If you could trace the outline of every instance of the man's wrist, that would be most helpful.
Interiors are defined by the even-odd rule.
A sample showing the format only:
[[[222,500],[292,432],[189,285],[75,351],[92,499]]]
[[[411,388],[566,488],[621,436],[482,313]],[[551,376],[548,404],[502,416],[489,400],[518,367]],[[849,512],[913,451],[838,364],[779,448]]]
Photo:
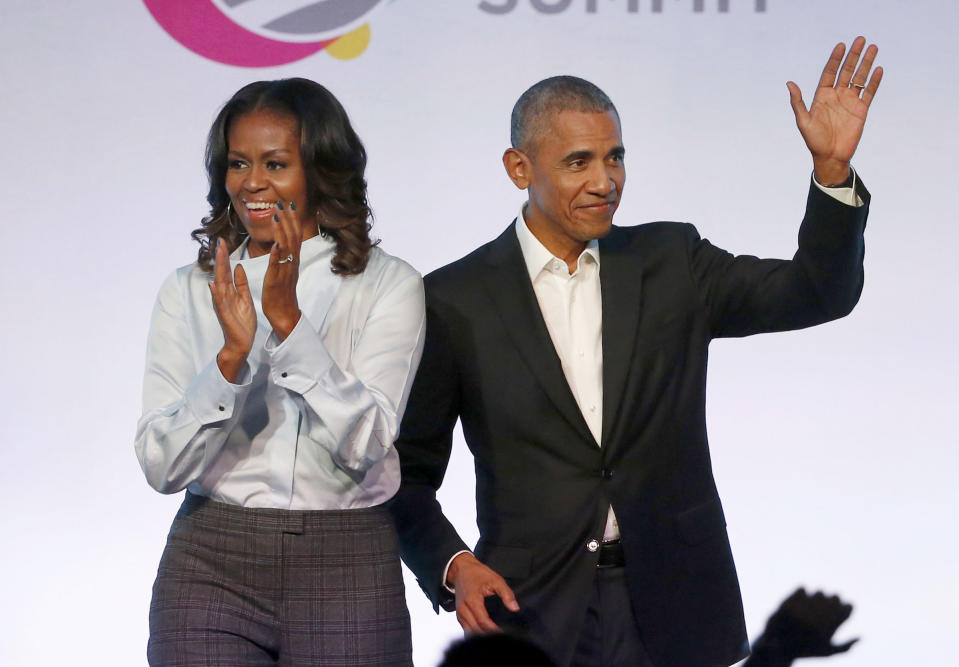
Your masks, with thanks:
[[[814,160],[814,177],[818,183],[824,187],[836,188],[841,187],[852,187],[853,183],[853,173],[848,162],[830,161],[826,161],[822,162]]]
[[[454,583],[456,579],[457,575],[461,568],[465,563],[465,556],[475,559],[472,553],[468,551],[461,551],[452,556],[447,566],[443,582],[444,587],[451,592],[455,592],[455,587]]]
[[[455,586],[454,583],[463,563],[463,557],[467,554],[460,554],[454,557],[453,557],[448,568],[445,581],[444,583],[450,588],[455,590]]]

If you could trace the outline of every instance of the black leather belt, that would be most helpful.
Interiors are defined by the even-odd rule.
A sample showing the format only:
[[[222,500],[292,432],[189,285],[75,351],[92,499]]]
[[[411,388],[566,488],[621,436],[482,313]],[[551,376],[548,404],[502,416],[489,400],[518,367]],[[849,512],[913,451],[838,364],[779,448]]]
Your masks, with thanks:
[[[598,550],[598,555],[597,568],[602,568],[623,567],[625,563],[624,553],[621,540],[615,540],[601,543]]]

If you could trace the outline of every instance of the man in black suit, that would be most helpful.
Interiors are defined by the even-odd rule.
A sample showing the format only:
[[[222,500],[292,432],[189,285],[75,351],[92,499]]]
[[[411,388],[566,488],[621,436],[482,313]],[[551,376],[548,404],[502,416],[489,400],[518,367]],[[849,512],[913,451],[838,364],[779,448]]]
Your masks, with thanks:
[[[611,226],[626,181],[619,115],[605,93],[583,79],[556,77],[536,84],[519,99],[512,115],[512,147],[503,154],[507,174],[529,196],[520,215],[497,239],[425,277],[428,317],[425,349],[397,442],[404,479],[393,504],[405,560],[434,604],[453,609],[467,633],[517,629],[547,649],[559,664],[688,666],[729,665],[748,653],[740,593],[710,463],[705,427],[705,382],[708,344],[713,338],[801,328],[844,316],[856,305],[862,286],[863,233],[870,198],[849,166],[882,74],[880,67],[869,77],[876,49],[859,37],[843,63],[844,44],[834,48],[808,111],[795,84],[788,84],[798,127],[813,157],[814,173],[796,254],[791,261],[735,257],[701,239],[691,225],[662,222],[630,227]],[[478,542],[472,554],[442,513],[435,494],[445,472],[457,418],[475,460]]]

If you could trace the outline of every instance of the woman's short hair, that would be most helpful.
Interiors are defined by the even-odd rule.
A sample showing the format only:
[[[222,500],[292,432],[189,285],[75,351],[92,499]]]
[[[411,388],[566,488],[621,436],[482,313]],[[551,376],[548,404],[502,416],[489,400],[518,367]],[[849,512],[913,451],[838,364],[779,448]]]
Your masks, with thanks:
[[[198,264],[205,270],[212,270],[218,239],[224,238],[231,252],[243,242],[247,234],[234,211],[229,210],[230,199],[225,187],[229,150],[228,139],[231,122],[252,111],[270,111],[291,116],[297,121],[300,138],[300,154],[306,179],[308,206],[317,217],[320,233],[333,238],[337,246],[331,264],[333,273],[344,275],[359,274],[365,269],[373,242],[370,238],[372,215],[367,198],[367,184],[364,176],[367,159],[365,148],[353,128],[345,111],[336,98],[320,84],[304,78],[254,82],[238,90],[219,112],[209,132],[205,160],[209,183],[208,199],[210,214],[203,218],[201,227],[192,232],[192,237],[199,242]]]

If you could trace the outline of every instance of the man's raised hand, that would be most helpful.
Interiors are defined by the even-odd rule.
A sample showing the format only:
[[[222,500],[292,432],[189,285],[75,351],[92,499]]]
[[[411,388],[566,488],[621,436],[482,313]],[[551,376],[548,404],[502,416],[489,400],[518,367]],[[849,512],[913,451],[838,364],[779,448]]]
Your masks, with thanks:
[[[854,40],[844,61],[845,44],[840,43],[835,46],[825,66],[811,105],[807,111],[799,88],[793,81],[787,82],[791,103],[799,130],[812,155],[817,182],[824,185],[835,185],[847,180],[849,165],[861,137],[868,110],[882,79],[883,71],[880,66],[870,73],[878,48],[872,44],[862,53],[867,41],[861,36]]]

